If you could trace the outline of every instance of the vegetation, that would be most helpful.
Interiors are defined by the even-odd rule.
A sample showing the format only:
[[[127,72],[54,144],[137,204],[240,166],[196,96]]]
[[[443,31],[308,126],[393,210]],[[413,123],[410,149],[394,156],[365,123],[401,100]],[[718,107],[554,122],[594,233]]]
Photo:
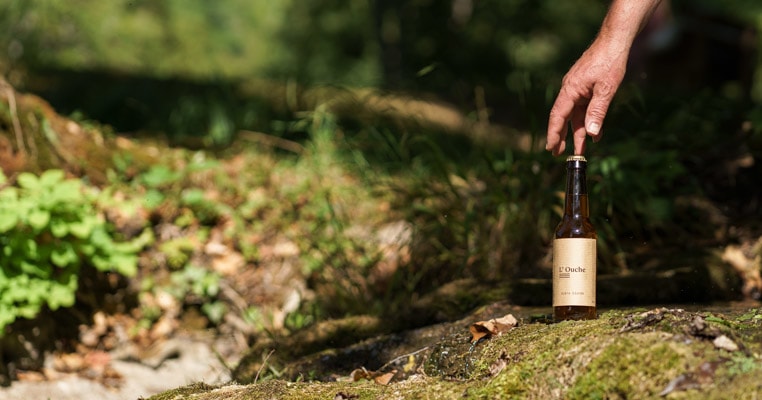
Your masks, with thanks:
[[[129,284],[107,289],[116,292],[102,308],[129,316],[130,340],[147,345],[175,332],[188,315],[201,315],[200,328],[241,332],[251,341],[295,335],[332,318],[367,315],[393,322],[382,328],[409,328],[456,317],[484,303],[515,295],[549,276],[548,249],[562,203],[563,167],[542,148],[546,115],[565,70],[591,40],[606,9],[599,1],[391,1],[343,2],[332,0],[263,2],[229,1],[81,1],[76,9],[54,0],[31,0],[0,4],[0,74],[0,162],[8,178],[0,183],[0,226],[4,280],[0,280],[0,327],[13,330],[16,318],[43,318],[86,297],[81,282],[109,279],[105,271],[121,274]],[[758,264],[743,270],[709,270],[718,248],[741,245],[750,261],[758,254],[760,187],[757,182],[762,164],[762,64],[754,51],[762,41],[761,6],[755,2],[673,1],[672,16],[646,31],[633,54],[629,75],[610,110],[603,142],[589,147],[591,207],[599,234],[600,274],[610,277],[671,274],[680,266],[710,277],[713,292],[674,301],[756,298],[762,289]],[[631,382],[609,382],[592,372],[576,382],[589,384],[578,393],[627,391]],[[630,342],[609,345],[598,362],[600,367],[626,353]],[[468,281],[480,284],[445,300],[436,297],[442,288]],[[509,374],[491,383],[528,391]],[[647,349],[671,359],[672,344]],[[76,323],[91,324],[89,308]],[[666,36],[663,48],[648,47]],[[388,333],[374,327],[362,334]],[[20,92],[37,92],[44,101]]]
[[[88,194],[80,179],[64,179],[64,171],[50,169],[38,177],[30,173],[21,173],[16,178],[17,186],[12,186],[4,174],[0,173],[0,184],[5,185],[0,191],[0,229],[3,252],[0,261],[3,266],[0,277],[0,292],[2,296],[0,307],[0,333],[17,318],[35,318],[44,305],[52,310],[74,306],[81,264],[88,263],[100,271],[112,271],[130,277],[137,273],[137,253],[151,240],[151,236],[142,235],[129,242],[115,240],[102,216],[97,215],[93,193]]]
[[[730,397],[753,398],[752,393],[759,390],[762,371],[756,338],[762,318],[756,309],[729,314],[718,312],[692,312],[681,309],[661,309],[608,311],[593,321],[569,321],[557,324],[534,322],[524,323],[506,332],[472,344],[462,332],[475,320],[466,318],[436,332],[439,336],[419,331],[420,337],[428,337],[430,345],[400,357],[415,367],[422,365],[409,379],[396,380],[386,384],[370,379],[354,379],[348,374],[329,382],[286,382],[276,379],[263,379],[248,385],[231,384],[220,387],[196,384],[155,395],[152,400],[183,398],[206,399],[238,398],[242,399],[295,398],[319,399],[331,396],[360,399],[458,398],[477,399],[523,398],[529,399],[590,398],[696,398],[719,399]],[[327,351],[319,354],[322,359],[340,359],[339,351]],[[730,340],[721,342],[718,336]],[[395,346],[387,342],[380,345]]]

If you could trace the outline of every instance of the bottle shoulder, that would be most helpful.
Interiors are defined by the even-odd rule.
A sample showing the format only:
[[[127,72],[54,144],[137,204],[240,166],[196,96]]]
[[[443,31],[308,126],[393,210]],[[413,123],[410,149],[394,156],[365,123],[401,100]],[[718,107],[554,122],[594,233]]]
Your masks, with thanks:
[[[567,238],[588,238],[597,239],[597,233],[589,218],[577,218],[565,217],[559,224],[556,229],[554,235],[556,239]]]

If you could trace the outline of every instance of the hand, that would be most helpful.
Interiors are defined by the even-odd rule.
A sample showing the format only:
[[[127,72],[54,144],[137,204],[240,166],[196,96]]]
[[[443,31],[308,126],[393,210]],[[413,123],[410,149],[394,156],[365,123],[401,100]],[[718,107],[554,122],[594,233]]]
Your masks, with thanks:
[[[548,125],[546,149],[556,156],[564,153],[569,122],[572,128],[575,155],[584,155],[586,135],[590,135],[595,143],[601,139],[603,121],[609,106],[625,74],[629,48],[618,46],[599,38],[578,60],[564,77],[560,91],[550,112]]]

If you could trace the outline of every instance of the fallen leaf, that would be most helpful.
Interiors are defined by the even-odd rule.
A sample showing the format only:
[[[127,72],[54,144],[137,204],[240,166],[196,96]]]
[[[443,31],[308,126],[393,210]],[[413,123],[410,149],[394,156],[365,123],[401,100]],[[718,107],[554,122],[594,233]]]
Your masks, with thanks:
[[[16,371],[16,377],[19,381],[34,382],[41,382],[47,380],[46,376],[42,372],[34,371]]]
[[[351,371],[350,376],[352,381],[356,382],[360,380],[372,380],[376,383],[383,385],[387,385],[398,371],[395,369],[389,372],[369,371],[363,367]]]
[[[110,364],[111,360],[111,355],[103,351],[96,350],[88,352],[84,356],[84,361],[86,365],[90,368],[100,371],[105,370],[106,366]]]
[[[85,368],[85,364],[84,357],[77,353],[65,353],[54,356],[53,366],[56,371],[68,373],[77,372]]]
[[[496,336],[506,332],[517,326],[518,322],[512,314],[508,314],[500,318],[477,322],[471,325],[469,329],[472,335],[471,342],[476,342],[485,337]]]
[[[500,356],[489,368],[490,376],[495,376],[499,374],[507,365],[510,359],[504,351]]]
[[[370,373],[371,372],[367,371],[364,367],[353,370],[350,374],[350,376],[353,382],[356,382],[360,380],[366,379],[370,379]]]
[[[375,376],[373,379],[375,383],[383,385],[387,385],[395,375],[397,371],[398,370],[392,370],[392,371]]]

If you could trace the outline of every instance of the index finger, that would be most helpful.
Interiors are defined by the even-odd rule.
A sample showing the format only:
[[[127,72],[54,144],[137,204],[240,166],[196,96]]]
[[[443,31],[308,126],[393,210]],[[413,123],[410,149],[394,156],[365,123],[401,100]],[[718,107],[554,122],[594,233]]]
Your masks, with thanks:
[[[565,147],[565,139],[567,135],[567,124],[570,119],[572,111],[575,105],[573,100],[564,94],[562,89],[555,101],[550,111],[548,125],[546,149],[552,151],[553,155],[558,155],[562,153]]]

